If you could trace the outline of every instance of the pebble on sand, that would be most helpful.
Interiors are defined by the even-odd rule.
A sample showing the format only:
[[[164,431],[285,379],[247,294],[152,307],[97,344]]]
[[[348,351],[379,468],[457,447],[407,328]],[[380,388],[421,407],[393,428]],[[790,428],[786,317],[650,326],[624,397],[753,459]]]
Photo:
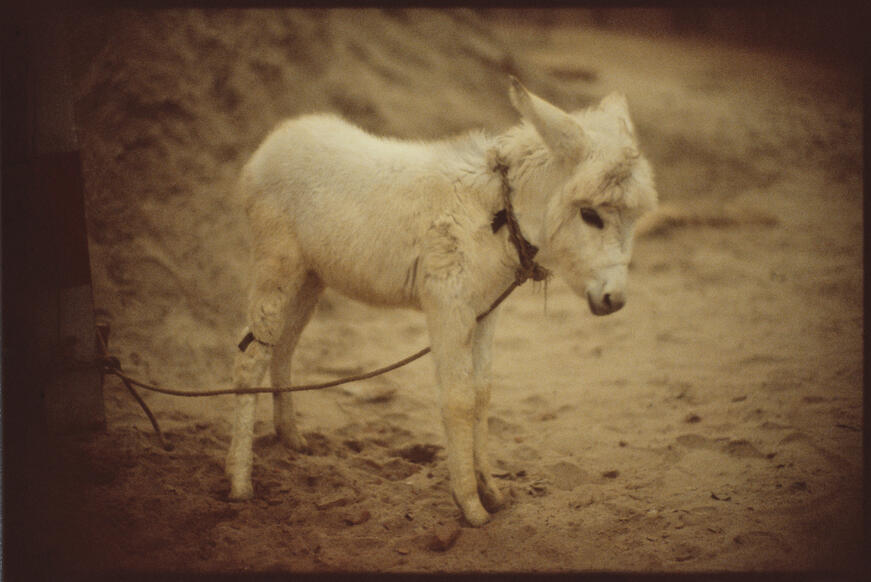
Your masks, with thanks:
[[[454,545],[461,533],[460,527],[455,524],[449,524],[445,525],[439,525],[434,528],[428,548],[433,551],[446,551]]]

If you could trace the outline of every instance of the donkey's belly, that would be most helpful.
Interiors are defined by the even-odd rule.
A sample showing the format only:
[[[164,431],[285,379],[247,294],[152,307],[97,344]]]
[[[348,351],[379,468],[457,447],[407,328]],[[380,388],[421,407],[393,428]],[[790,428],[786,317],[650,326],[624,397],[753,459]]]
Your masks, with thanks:
[[[416,291],[418,262],[413,256],[403,261],[403,256],[361,258],[332,256],[320,261],[309,262],[312,268],[327,286],[350,298],[372,305],[420,308]]]

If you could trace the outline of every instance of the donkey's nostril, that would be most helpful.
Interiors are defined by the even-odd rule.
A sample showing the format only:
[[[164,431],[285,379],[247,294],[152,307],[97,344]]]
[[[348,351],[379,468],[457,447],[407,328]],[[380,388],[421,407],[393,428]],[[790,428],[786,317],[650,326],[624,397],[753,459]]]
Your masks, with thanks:
[[[621,309],[625,302],[622,292],[618,291],[617,292],[605,293],[601,295],[598,299],[594,299],[595,295],[587,292],[587,299],[591,312],[595,315],[607,315],[615,312]]]

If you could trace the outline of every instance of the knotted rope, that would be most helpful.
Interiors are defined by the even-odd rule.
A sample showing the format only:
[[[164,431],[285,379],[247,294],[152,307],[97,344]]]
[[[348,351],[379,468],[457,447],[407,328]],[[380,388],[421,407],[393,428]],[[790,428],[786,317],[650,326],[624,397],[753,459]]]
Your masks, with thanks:
[[[547,269],[535,262],[534,258],[539,249],[528,241],[522,234],[514,212],[511,197],[511,188],[508,178],[509,167],[502,157],[497,157],[493,169],[501,175],[501,195],[504,208],[498,212],[492,224],[493,232],[497,232],[503,223],[507,227],[510,239],[516,249],[521,263],[516,274],[516,280],[521,284],[530,278],[535,282],[547,279],[551,275]]]

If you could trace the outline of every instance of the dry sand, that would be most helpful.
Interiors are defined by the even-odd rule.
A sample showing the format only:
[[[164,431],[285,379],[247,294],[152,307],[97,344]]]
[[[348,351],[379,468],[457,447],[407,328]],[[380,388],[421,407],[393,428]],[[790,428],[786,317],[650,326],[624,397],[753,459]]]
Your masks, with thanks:
[[[580,28],[547,29],[460,12],[169,11],[104,14],[78,22],[77,117],[84,154],[94,291],[99,316],[112,324],[111,348],[132,375],[164,385],[209,388],[229,386],[233,351],[243,323],[248,235],[231,189],[239,168],[271,127],[282,118],[321,109],[341,113],[374,133],[429,139],[480,126],[498,132],[516,121],[506,95],[506,74],[517,74],[534,92],[574,109],[617,89],[627,93],[644,149],[655,168],[663,207],[643,227],[630,271],[630,301],[621,312],[599,319],[557,279],[545,289],[528,284],[507,301],[496,337],[491,453],[510,504],[482,529],[465,527],[450,497],[432,363],[426,359],[373,381],[296,396],[300,424],[313,453],[289,453],[272,439],[270,397],[259,400],[253,502],[228,503],[223,467],[233,409],[233,398],[184,399],[145,394],[175,449],[163,452],[142,413],[115,379],[105,384],[107,432],[73,441],[63,467],[66,482],[47,505],[57,525],[46,532],[48,565],[88,572],[415,571],[656,571],[837,570],[853,563],[862,541],[862,85],[857,71],[794,55]],[[328,292],[296,355],[295,382],[329,379],[389,363],[428,343],[420,313],[370,308]]]

